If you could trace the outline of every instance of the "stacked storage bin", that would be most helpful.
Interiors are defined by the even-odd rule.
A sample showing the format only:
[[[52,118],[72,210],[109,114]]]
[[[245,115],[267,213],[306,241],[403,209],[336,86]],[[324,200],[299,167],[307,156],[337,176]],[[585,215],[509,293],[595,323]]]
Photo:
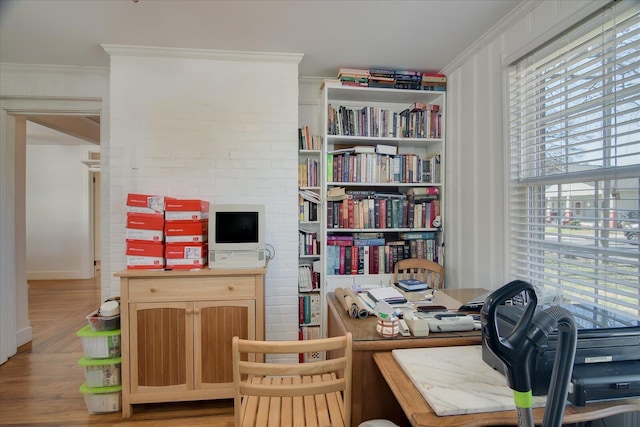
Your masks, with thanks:
[[[164,252],[164,197],[160,196],[140,194],[129,194],[127,198],[126,250],[127,269],[164,269],[165,265]]]
[[[84,369],[85,381],[79,390],[83,395],[88,412],[92,414],[106,413],[120,411],[121,407],[121,341],[119,299],[108,299],[99,309],[87,315],[88,324],[77,332],[77,336],[81,338],[84,351],[84,355],[77,363]]]
[[[167,269],[189,269],[202,268],[208,264],[208,249],[207,245],[208,233],[208,226],[209,202],[197,199],[176,199],[166,197],[165,202],[165,226],[164,230],[166,239],[165,250],[166,265]]]

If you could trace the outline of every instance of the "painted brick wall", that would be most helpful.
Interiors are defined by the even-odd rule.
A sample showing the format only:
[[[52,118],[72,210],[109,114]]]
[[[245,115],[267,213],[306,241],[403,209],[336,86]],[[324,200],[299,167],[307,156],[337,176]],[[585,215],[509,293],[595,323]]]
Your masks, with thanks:
[[[110,218],[111,232],[109,236],[110,258],[110,275],[125,268],[125,203],[128,192],[145,193],[184,198],[200,198],[215,203],[260,203],[266,206],[266,243],[271,246],[275,256],[270,262],[266,282],[266,335],[268,339],[297,339],[297,150],[298,58],[260,60],[219,57],[215,54],[182,55],[126,51],[106,49],[111,55],[110,92],[110,139],[107,151],[110,194],[103,207]],[[119,294],[119,281],[115,277],[111,281],[112,294]]]

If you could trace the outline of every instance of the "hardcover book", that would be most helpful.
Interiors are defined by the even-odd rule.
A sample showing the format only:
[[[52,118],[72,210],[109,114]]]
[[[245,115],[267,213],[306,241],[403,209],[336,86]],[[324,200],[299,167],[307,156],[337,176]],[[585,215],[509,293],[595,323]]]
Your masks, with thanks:
[[[414,279],[405,279],[403,280],[399,280],[397,286],[405,291],[418,291],[425,290],[429,289],[428,285],[424,282]]]

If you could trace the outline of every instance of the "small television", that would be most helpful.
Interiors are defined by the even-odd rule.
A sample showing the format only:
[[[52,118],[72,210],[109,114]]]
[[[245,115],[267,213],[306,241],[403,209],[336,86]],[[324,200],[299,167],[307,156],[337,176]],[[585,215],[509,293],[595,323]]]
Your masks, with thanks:
[[[266,266],[265,247],[265,205],[253,204],[211,204],[209,214],[209,234],[208,238],[209,252],[209,269],[236,268],[262,268]]]

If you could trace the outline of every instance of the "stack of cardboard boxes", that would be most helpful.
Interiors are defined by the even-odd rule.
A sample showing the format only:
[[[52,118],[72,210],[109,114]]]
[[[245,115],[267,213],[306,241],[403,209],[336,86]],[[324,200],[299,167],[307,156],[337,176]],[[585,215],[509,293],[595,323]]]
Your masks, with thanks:
[[[126,257],[127,255],[127,269],[186,269],[201,268],[207,265],[207,251],[209,202],[196,199],[179,199],[153,195],[137,194],[129,194],[127,200]]]

